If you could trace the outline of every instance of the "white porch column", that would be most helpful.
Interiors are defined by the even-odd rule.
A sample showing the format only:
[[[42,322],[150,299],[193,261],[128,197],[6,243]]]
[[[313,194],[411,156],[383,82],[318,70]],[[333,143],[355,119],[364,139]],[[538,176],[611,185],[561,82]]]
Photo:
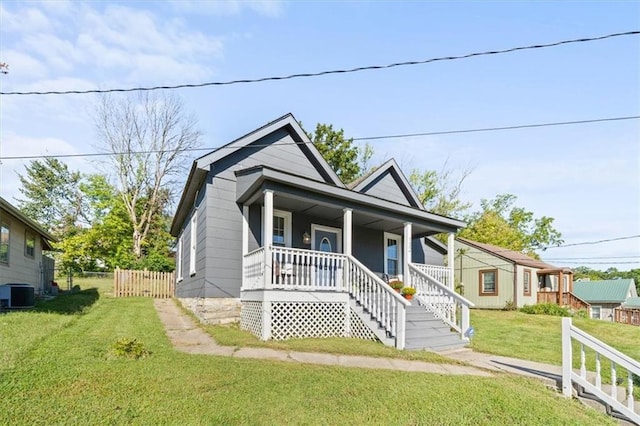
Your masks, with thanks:
[[[403,279],[405,286],[411,286],[411,278],[409,269],[409,265],[412,260],[412,223],[408,222],[404,222],[403,248]]]
[[[454,289],[454,263],[455,253],[454,244],[455,234],[449,232],[447,242],[447,257],[448,277],[448,281],[446,284],[450,289]]]
[[[243,211],[242,234],[242,284],[241,288],[245,288],[247,283],[245,282],[246,270],[246,261],[245,257],[248,253],[248,246],[249,224],[249,206],[243,204]]]
[[[273,276],[271,248],[273,239],[273,190],[264,190],[264,216],[262,244],[264,248],[264,262],[265,266],[264,271],[264,289],[271,288],[272,284],[272,274]]]
[[[344,212],[343,221],[343,240],[344,254],[348,255],[352,255],[352,209],[346,208],[342,211]]]

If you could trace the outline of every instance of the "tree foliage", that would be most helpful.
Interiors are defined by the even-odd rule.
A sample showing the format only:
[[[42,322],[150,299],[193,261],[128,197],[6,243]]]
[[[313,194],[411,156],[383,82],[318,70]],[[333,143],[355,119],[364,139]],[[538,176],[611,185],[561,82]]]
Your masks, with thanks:
[[[413,170],[409,177],[409,181],[418,195],[420,201],[428,211],[441,215],[451,217],[458,218],[471,207],[472,203],[463,201],[460,197],[462,186],[465,180],[470,174],[472,170],[468,169],[464,170],[458,177],[454,176],[454,172],[447,167],[446,162],[441,171],[429,170],[421,171],[417,169]]]
[[[175,190],[175,176],[185,172],[186,152],[198,146],[201,134],[196,128],[196,120],[191,116],[186,114],[179,99],[169,95],[151,94],[147,92],[134,97],[103,97],[96,111],[96,126],[102,146],[111,154],[110,161],[118,186],[119,193],[132,226],[133,255],[137,261],[143,257],[143,249],[156,216],[163,214]]]
[[[619,271],[616,267],[611,267],[604,271],[595,270],[585,266],[580,266],[572,268],[574,275],[574,280],[585,278],[592,280],[630,279],[634,279],[638,294],[640,295],[640,268],[632,269],[628,271]]]
[[[79,172],[70,171],[66,164],[54,158],[46,158],[42,160],[34,160],[25,166],[25,174],[18,174],[21,185],[19,190],[25,198],[18,200],[18,207],[28,216],[41,224],[54,235],[58,237],[73,231],[75,227],[79,226],[80,221],[86,223],[90,220],[87,216],[87,208],[83,204],[83,198],[80,187],[82,176]]]
[[[473,213],[466,218],[469,225],[460,232],[459,236],[483,243],[491,244],[512,250],[522,252],[537,258],[536,251],[543,250],[547,247],[562,244],[561,233],[553,227],[553,218],[543,216],[539,218],[534,218],[534,213],[523,208],[514,206],[517,196],[510,194],[499,194],[493,200],[481,199],[481,210]]]
[[[353,138],[345,139],[343,129],[338,130],[334,130],[332,125],[322,124],[318,123],[313,133],[307,133],[308,136],[323,157],[343,182],[350,183],[369,171],[368,162],[373,154],[373,148],[367,144],[363,149],[353,144]]]

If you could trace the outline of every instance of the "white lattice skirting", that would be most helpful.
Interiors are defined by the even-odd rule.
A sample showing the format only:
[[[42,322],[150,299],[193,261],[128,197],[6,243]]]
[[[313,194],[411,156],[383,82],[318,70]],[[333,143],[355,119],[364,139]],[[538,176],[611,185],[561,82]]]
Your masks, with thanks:
[[[308,338],[349,337],[370,340],[377,340],[374,334],[349,307],[349,316],[347,322],[347,307],[345,303],[333,302],[270,302],[271,311],[267,313],[265,308],[270,304],[257,301],[243,301],[241,313],[241,328],[250,332],[258,337],[262,337],[262,327],[263,315],[271,319],[271,338],[275,340],[284,340],[292,338]]]

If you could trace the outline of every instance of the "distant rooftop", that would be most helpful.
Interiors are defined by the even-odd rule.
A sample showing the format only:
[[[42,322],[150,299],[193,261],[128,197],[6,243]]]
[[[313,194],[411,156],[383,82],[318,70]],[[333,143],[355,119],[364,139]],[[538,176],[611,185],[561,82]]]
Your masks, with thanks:
[[[633,279],[619,279],[615,280],[581,281],[574,282],[574,286],[573,293],[580,298],[587,302],[620,303],[625,302],[631,295],[631,298],[637,298],[637,293],[635,287],[635,283]]]

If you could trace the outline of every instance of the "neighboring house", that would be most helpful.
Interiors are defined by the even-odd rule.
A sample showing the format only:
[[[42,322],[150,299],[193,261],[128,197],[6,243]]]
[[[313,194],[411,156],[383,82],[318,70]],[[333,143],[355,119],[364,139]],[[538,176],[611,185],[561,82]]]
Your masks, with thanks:
[[[0,285],[9,284],[28,284],[34,286],[36,293],[41,293],[48,289],[52,278],[53,270],[52,260],[43,255],[43,250],[51,250],[50,242],[56,240],[38,224],[29,218],[0,196]]]
[[[455,256],[454,265],[455,281],[463,290],[464,296],[479,308],[492,309],[502,309],[509,305],[517,307],[539,303],[553,303],[572,306],[574,308],[588,308],[587,304],[578,301],[572,293],[573,283],[571,270],[554,266],[519,252],[458,237],[455,241]]]
[[[583,281],[579,280],[574,283],[574,292],[577,296],[591,304],[591,318],[609,321],[615,321],[615,310],[619,308],[629,300],[632,305],[638,296],[634,280],[632,279],[615,279],[612,280]]]
[[[407,302],[391,289],[381,278],[396,277],[418,288],[418,298],[425,307],[436,294],[440,297],[429,309],[464,332],[462,318],[454,307],[465,300],[452,294],[452,270],[442,265],[443,245],[429,237],[441,233],[448,234],[449,257],[452,253],[454,233],[465,224],[460,221],[427,212],[395,162],[391,160],[350,186],[345,185],[325,161],[292,115],[288,114],[194,161],[171,227],[171,234],[177,238],[176,296],[194,311],[211,310],[213,317],[234,316],[234,306],[240,306],[240,325],[263,339],[336,335],[369,338],[374,335],[384,342],[401,348],[410,346],[412,337],[407,330],[408,315],[418,305]]]

